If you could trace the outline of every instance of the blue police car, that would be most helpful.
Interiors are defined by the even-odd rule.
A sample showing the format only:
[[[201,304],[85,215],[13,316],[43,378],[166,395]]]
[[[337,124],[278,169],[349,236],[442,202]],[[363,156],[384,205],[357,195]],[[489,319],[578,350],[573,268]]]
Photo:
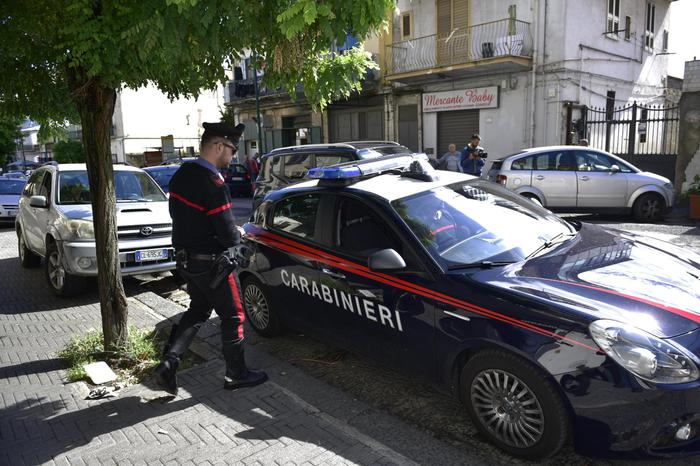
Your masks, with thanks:
[[[339,345],[384,361],[453,392],[462,401],[475,425],[494,444],[514,455],[534,459],[554,454],[572,437],[578,447],[667,456],[696,454],[700,448],[700,256],[660,241],[587,224],[569,222],[494,183],[461,174],[432,170],[424,155],[388,157],[310,170],[312,179],[268,194],[244,228],[254,253],[250,264],[240,272],[245,310],[253,328],[262,335],[273,336],[287,326],[333,338]]]

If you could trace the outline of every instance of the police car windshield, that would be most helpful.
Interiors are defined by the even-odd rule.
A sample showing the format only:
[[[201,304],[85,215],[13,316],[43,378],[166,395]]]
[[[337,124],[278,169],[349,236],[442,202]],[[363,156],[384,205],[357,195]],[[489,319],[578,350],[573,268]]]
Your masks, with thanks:
[[[575,233],[574,228],[548,211],[536,205],[496,184],[481,180],[472,180],[451,185],[439,187],[414,195],[393,201],[392,206],[421,243],[444,269],[455,269],[461,265],[485,262],[502,263],[522,261],[552,238]]]
[[[114,179],[117,202],[143,202],[166,201],[167,199],[162,191],[151,177],[143,171],[118,171],[114,170]],[[87,171],[80,170],[59,172],[58,183],[57,204],[90,204],[91,201]]]

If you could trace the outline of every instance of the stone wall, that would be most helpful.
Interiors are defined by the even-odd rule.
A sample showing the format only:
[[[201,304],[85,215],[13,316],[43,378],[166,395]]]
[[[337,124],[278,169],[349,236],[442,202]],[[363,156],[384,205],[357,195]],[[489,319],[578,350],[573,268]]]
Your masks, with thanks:
[[[686,62],[683,87],[683,92],[680,102],[679,152],[676,167],[676,188],[682,192],[686,190],[688,183],[692,181],[696,175],[700,175],[700,60]]]

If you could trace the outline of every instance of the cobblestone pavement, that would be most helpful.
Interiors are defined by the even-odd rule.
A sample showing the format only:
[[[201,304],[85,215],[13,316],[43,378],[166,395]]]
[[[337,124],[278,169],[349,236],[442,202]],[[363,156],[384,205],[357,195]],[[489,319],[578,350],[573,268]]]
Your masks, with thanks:
[[[56,354],[73,336],[100,326],[100,312],[95,291],[77,299],[64,300],[53,297],[47,287],[42,268],[27,270],[20,267],[16,250],[16,238],[12,229],[1,228],[0,233],[0,404],[0,464],[265,464],[484,464],[488,463],[478,451],[470,455],[359,401],[254,348],[249,351],[253,365],[266,369],[272,379],[260,387],[229,392],[222,389],[223,363],[218,357],[218,348],[207,344],[207,334],[193,348],[207,361],[180,373],[180,395],[169,403],[149,402],[154,392],[142,384],[122,390],[116,398],[86,401],[88,387],[81,383],[66,383],[64,370]],[[183,309],[151,293],[129,292],[129,321],[139,327],[162,328]]]

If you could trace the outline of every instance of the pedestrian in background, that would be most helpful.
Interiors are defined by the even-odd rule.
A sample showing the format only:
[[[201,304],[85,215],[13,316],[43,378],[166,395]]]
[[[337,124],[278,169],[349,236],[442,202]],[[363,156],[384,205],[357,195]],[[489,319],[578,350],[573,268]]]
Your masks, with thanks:
[[[438,160],[438,169],[457,172],[461,170],[460,163],[460,159],[461,155],[456,149],[456,145],[452,143],[448,147],[448,152],[442,155]]]
[[[252,157],[247,153],[246,158],[245,164],[251,176],[251,181],[254,183],[258,175],[259,171],[258,153],[256,152]]]
[[[461,171],[468,174],[476,176],[481,176],[481,171],[484,165],[484,159],[486,155],[484,148],[480,146],[481,137],[478,133],[473,134],[469,143],[463,150],[460,161]]]
[[[172,219],[172,241],[176,252],[177,270],[186,281],[191,300],[189,308],[183,315],[178,325],[173,325],[169,341],[164,351],[164,358],[154,371],[155,381],[172,395],[177,393],[176,372],[182,358],[200,328],[214,309],[221,320],[222,351],[226,364],[224,389],[233,389],[261,384],[267,380],[265,372],[248,370],[244,357],[244,312],[240,294],[240,286],[235,271],[235,262],[226,253],[241,243],[241,236],[235,222],[229,189],[218,170],[228,167],[237,151],[237,144],[244,128],[242,123],[235,127],[221,123],[203,123],[204,130],[201,141],[201,156],[193,162],[185,163],[173,176],[169,184],[170,192],[169,206]]]

